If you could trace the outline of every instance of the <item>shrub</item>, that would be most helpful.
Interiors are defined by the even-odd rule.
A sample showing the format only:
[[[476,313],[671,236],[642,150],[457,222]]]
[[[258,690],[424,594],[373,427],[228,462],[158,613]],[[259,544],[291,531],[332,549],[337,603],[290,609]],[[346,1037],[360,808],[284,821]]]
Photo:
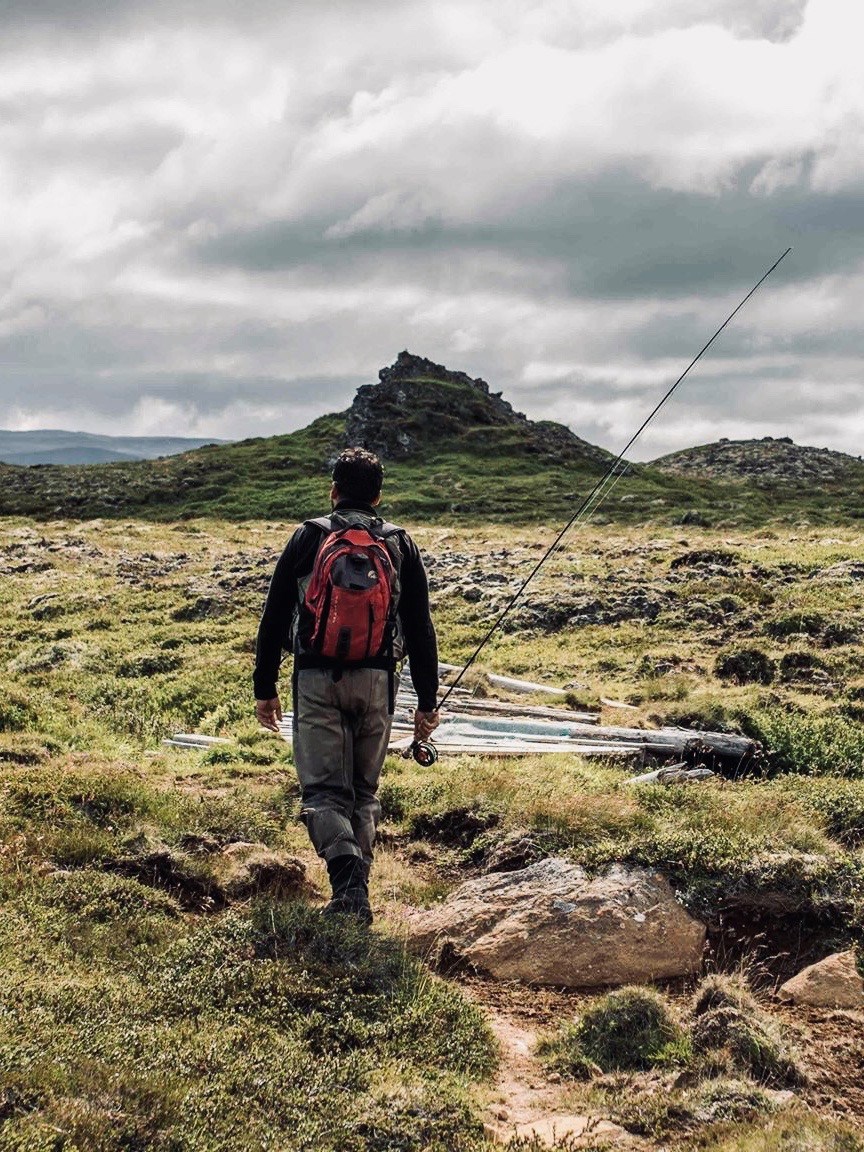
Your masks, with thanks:
[[[820,637],[820,642],[823,647],[835,647],[858,643],[860,638],[860,631],[855,625],[839,622],[831,622],[825,626]]]
[[[824,671],[826,667],[825,662],[812,653],[805,651],[794,651],[784,654],[780,661],[779,669],[781,678],[785,680],[804,679],[811,679],[814,672]]]
[[[796,780],[790,784],[797,799],[824,824],[827,834],[847,847],[854,848],[864,842],[864,781],[820,778],[819,780]]]
[[[0,692],[0,732],[19,732],[29,727],[33,716],[31,703],[29,699],[20,693],[14,691],[4,683]]]
[[[803,1075],[797,1061],[784,1044],[771,1023],[757,1013],[727,1005],[710,1009],[695,1019],[691,1031],[691,1038],[694,1052],[708,1057],[713,1071],[735,1070],[751,1075],[761,1083],[782,1087],[802,1083]]]
[[[755,1012],[757,1007],[751,993],[744,983],[726,975],[713,974],[704,979],[697,990],[692,1009],[693,1015],[697,1017],[715,1009],[730,1007],[740,1011]]]
[[[768,1085],[785,1086],[803,1083],[804,1076],[795,1056],[780,1036],[775,1025],[761,1011],[746,986],[728,977],[712,976],[701,983],[694,1000],[692,1025],[690,1030],[693,1050],[705,1059],[707,1069],[715,1074],[719,1072],[743,1072]]]
[[[540,1050],[559,1071],[577,1078],[589,1075],[594,1071],[637,1070],[680,1061],[686,1057],[686,1038],[666,1001],[654,991],[638,987],[625,987],[603,997],[585,1012],[575,1025],[567,1025],[558,1036],[544,1043]]]
[[[58,745],[52,740],[37,733],[23,732],[12,736],[4,732],[0,737],[0,763],[4,762],[21,765],[32,765],[44,763],[58,750]]]
[[[46,903],[61,907],[83,919],[101,923],[119,917],[132,917],[142,915],[178,916],[180,906],[170,895],[145,886],[132,879],[83,870],[66,874],[59,873],[45,894]]]
[[[182,662],[180,657],[161,652],[140,655],[121,662],[117,669],[117,675],[126,678],[142,678],[173,671],[181,666]]]
[[[781,639],[791,635],[802,634],[813,636],[819,635],[826,623],[825,618],[821,613],[813,612],[809,613],[798,612],[788,614],[767,622],[764,627],[765,633],[771,637]]]
[[[785,713],[777,708],[752,712],[741,720],[747,734],[765,746],[768,771],[819,775],[864,777],[864,724],[842,716]]]
[[[754,1119],[760,1114],[773,1112],[776,1106],[766,1092],[750,1082],[737,1079],[710,1080],[699,1087],[691,1104],[695,1120],[703,1124],[714,1124],[720,1122],[738,1122]]]
[[[740,684],[753,683],[770,684],[774,679],[776,668],[773,660],[758,648],[743,648],[720,655],[715,663],[714,673],[721,679],[730,680]]]

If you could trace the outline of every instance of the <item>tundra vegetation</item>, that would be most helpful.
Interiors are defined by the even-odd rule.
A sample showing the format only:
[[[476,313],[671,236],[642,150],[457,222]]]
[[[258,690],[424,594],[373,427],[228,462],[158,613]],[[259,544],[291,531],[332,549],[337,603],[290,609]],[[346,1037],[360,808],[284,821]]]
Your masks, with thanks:
[[[632,768],[568,756],[442,759],[432,770],[390,757],[381,790],[385,816],[372,896],[378,920],[371,935],[322,920],[313,913],[325,881],[296,817],[298,800],[289,747],[251,720],[250,672],[255,629],[270,573],[292,525],[281,521],[8,518],[2,523],[0,679],[0,1150],[97,1150],[488,1150],[498,1146],[483,1124],[500,1054],[486,1012],[509,995],[470,972],[434,973],[404,951],[399,926],[406,906],[430,903],[470,876],[507,842],[536,855],[560,853],[593,870],[615,861],[650,864],[669,876],[682,902],[709,927],[710,950],[701,981],[594,995],[515,991],[545,1031],[538,1055],[569,1111],[606,1116],[637,1137],[706,1152],[859,1150],[864,1116],[864,1027],[854,1016],[787,1008],[771,996],[778,981],[808,961],[858,942],[864,907],[864,540],[858,527],[639,525],[582,527],[555,556],[483,657],[485,668],[567,687],[570,705],[600,709],[605,723],[667,723],[744,732],[760,740],[761,755],[728,778],[688,787],[626,784]],[[553,528],[454,519],[454,524],[415,530],[427,556],[443,659],[461,661],[554,535]],[[276,861],[295,855],[307,865],[306,880],[264,867],[245,888],[229,880],[243,844]],[[165,748],[161,739],[185,729],[230,739],[204,751]],[[510,1148],[541,1148],[539,1141],[514,1136]],[[477,693],[489,692],[480,669],[470,677]]]

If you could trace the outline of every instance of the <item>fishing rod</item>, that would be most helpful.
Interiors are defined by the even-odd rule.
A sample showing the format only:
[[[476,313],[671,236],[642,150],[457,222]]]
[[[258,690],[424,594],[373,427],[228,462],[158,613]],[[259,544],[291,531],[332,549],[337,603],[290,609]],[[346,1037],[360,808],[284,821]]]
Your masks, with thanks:
[[[741,300],[657,403],[590,491],[501,611],[443,696],[437,707],[441,709],[539,571],[560,545],[571,528],[595,511],[630,466],[623,458],[691,370],[732,320],[792,249],[790,245],[778,258]],[[432,743],[416,740],[403,755],[412,755],[420,763],[427,766],[437,761],[437,751]]]

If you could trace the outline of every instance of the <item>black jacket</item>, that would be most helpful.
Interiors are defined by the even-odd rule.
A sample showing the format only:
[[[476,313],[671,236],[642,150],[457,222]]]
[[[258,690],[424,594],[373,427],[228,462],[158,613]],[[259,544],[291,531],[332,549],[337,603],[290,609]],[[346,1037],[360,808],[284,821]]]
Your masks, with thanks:
[[[253,682],[256,700],[272,699],[277,693],[276,684],[283,650],[289,647],[291,626],[298,599],[298,581],[311,573],[317,551],[325,536],[319,528],[303,524],[296,530],[277,563],[271,582],[258,632]],[[397,537],[401,552],[399,616],[420,711],[431,711],[435,709],[438,686],[438,659],[436,635],[430,614],[427,577],[417,545],[404,530]],[[341,500],[335,511],[358,511],[374,516],[378,514],[372,506]]]

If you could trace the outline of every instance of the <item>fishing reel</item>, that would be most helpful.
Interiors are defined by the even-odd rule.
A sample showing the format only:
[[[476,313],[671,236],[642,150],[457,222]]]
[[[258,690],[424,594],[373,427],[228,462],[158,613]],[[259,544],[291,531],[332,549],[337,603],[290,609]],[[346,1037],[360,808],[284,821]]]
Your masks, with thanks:
[[[435,745],[430,742],[425,741],[415,740],[406,748],[402,754],[403,759],[413,758],[418,764],[424,767],[430,767],[436,763],[438,759],[438,751]]]

